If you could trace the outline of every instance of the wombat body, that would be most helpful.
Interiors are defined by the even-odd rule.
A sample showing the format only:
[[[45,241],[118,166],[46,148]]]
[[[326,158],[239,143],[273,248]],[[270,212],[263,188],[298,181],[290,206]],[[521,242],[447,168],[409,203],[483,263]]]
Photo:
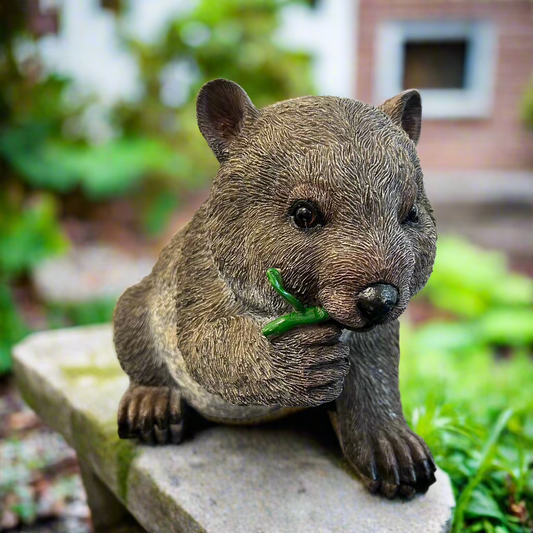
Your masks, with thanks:
[[[435,465],[425,442],[408,428],[402,413],[398,383],[398,319],[411,297],[424,286],[431,272],[435,254],[436,232],[430,204],[425,196],[421,170],[415,147],[420,134],[421,104],[417,90],[405,91],[377,108],[354,100],[331,97],[305,97],[281,102],[258,111],[240,86],[225,80],[214,80],[203,87],[198,97],[197,114],[200,129],[221,165],[206,203],[163,250],[151,274],[121,295],[114,316],[115,345],[121,365],[132,381],[119,406],[119,435],[124,438],[146,435],[162,443],[182,439],[184,405],[189,405],[208,419],[231,423],[250,423],[280,417],[294,410],[327,404],[345,456],[370,489],[392,497],[398,494],[409,498],[434,482]],[[264,324],[292,310],[267,281],[266,271],[273,267],[280,270],[286,289],[307,306],[321,306],[332,319],[268,337],[260,332]]]

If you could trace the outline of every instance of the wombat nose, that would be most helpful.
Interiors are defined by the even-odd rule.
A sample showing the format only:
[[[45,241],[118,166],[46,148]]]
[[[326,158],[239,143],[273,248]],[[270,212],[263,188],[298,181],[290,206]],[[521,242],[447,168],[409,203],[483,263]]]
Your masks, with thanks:
[[[398,300],[398,291],[394,286],[387,284],[375,284],[369,286],[358,294],[358,305],[359,309],[364,316],[371,323],[379,323],[394,307]]]

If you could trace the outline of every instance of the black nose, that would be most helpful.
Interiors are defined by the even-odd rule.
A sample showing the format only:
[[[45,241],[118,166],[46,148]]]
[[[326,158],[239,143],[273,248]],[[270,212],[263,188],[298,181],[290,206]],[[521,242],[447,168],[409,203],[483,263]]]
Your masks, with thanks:
[[[375,284],[369,286],[358,294],[358,306],[364,317],[368,319],[370,323],[379,323],[394,307],[398,300],[398,291],[394,286],[387,284]]]

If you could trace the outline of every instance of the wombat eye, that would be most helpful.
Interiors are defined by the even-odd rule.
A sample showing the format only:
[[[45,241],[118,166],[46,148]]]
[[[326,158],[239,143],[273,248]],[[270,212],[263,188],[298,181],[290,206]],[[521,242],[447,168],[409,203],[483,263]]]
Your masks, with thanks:
[[[304,201],[299,201],[291,206],[290,215],[293,219],[295,224],[300,228],[305,229],[314,227],[322,223],[322,218],[319,210],[312,203]]]
[[[402,223],[404,224],[407,223],[417,223],[419,220],[418,209],[416,205],[413,205],[407,215],[407,216]]]

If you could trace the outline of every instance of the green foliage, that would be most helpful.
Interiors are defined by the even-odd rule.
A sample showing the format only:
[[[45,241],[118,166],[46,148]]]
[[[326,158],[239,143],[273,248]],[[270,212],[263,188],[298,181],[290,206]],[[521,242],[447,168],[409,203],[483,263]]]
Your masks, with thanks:
[[[274,39],[280,8],[294,0],[272,1],[201,0],[194,9],[171,23],[155,44],[148,45],[125,38],[124,45],[138,63],[141,75],[138,101],[107,107],[94,96],[81,96],[71,81],[43,68],[29,30],[28,11],[22,4],[8,8],[0,2],[0,163],[2,186],[0,202],[0,374],[10,367],[9,350],[28,329],[14,303],[12,285],[27,281],[27,275],[43,258],[66,249],[67,240],[61,228],[61,213],[69,211],[69,203],[75,198],[75,209],[89,216],[95,203],[112,198],[127,197],[134,206],[140,223],[151,237],[165,228],[185,192],[206,186],[216,172],[217,163],[197,129],[195,113],[196,92],[204,82],[217,77],[230,77],[244,85],[259,105],[311,92],[310,81],[310,59],[307,55],[283,50]],[[97,302],[73,308],[48,310],[51,323],[92,323],[111,318],[108,302]],[[162,95],[170,90],[165,87],[165,73],[177,65],[186,65],[192,75],[190,84],[181,81],[171,91],[186,91],[179,102],[169,103]],[[88,119],[95,109],[100,110],[100,126],[94,134]],[[18,58],[16,47],[25,44],[25,60]],[[208,37],[199,43],[198,36],[202,33]]]
[[[454,325],[455,335],[452,342],[462,342],[471,347],[491,344],[495,345],[530,346],[533,342],[533,279],[510,272],[504,255],[500,253],[483,251],[458,238],[449,237],[440,240],[433,274],[423,294],[436,308],[448,312],[461,319],[460,324]],[[433,323],[429,327],[434,342],[450,342],[446,333],[447,324]]]
[[[0,152],[28,185],[37,188],[44,188],[60,193],[67,193],[78,187],[91,199],[95,200],[119,196],[130,192],[148,173],[161,170],[169,171],[179,162],[179,158],[163,145],[151,139],[145,138],[128,138],[114,139],[102,145],[91,146],[84,144],[66,143],[50,136],[47,128],[32,124],[21,127],[8,129],[0,137]]]
[[[11,368],[11,349],[13,345],[24,337],[29,331],[24,322],[17,309],[10,289],[7,284],[0,281],[0,376],[8,372]]]
[[[111,299],[99,300],[74,304],[51,304],[47,306],[47,312],[50,328],[60,328],[74,325],[79,326],[106,323],[111,322],[114,308],[116,304],[116,299],[110,298]]]
[[[449,237],[439,240],[434,271],[424,294],[438,308],[449,311],[461,317],[474,318],[493,308],[503,306],[527,306],[533,304],[533,280],[513,273],[509,270],[504,254],[491,251],[483,251],[458,238]]]
[[[50,195],[39,195],[23,198],[14,194],[13,195],[0,197],[0,280],[7,280],[27,272],[45,258],[50,255],[63,251],[67,248],[68,243],[57,222],[57,207],[54,197]]]
[[[194,9],[180,16],[169,25],[165,33],[154,43],[144,43],[131,38],[126,40],[129,50],[134,54],[141,71],[141,99],[135,102],[123,103],[116,108],[113,121],[131,136],[147,136],[167,147],[179,157],[179,163],[161,168],[150,184],[146,183],[142,190],[154,199],[154,207],[160,207],[162,216],[151,214],[144,219],[151,234],[155,231],[154,222],[163,223],[169,203],[161,202],[161,193],[179,200],[184,190],[193,190],[207,186],[219,165],[198,132],[195,109],[196,96],[201,86],[209,80],[222,77],[234,80],[244,87],[256,105],[263,106],[285,99],[311,93],[310,69],[311,59],[308,54],[281,49],[274,36],[279,24],[280,8],[298,0],[224,0],[200,0]],[[179,81],[168,82],[177,71]]]
[[[66,248],[67,242],[57,224],[54,198],[46,195],[38,195],[23,202],[21,196],[14,194],[0,196],[0,359],[0,375],[9,371],[11,367],[11,347],[30,331],[16,306],[9,282],[16,277],[27,273],[31,268],[48,255],[60,252]]]
[[[457,504],[454,532],[524,532],[533,530],[533,397],[530,392],[533,381],[533,321],[531,317],[531,279],[510,273],[501,254],[482,252],[465,242],[450,238],[442,238],[439,242],[434,274],[420,297],[431,301],[437,309],[450,314],[450,320],[432,320],[416,328],[403,320],[402,327],[401,389],[405,412],[412,428],[425,438],[435,455],[437,462],[451,477],[456,495]],[[496,348],[506,348],[505,358],[499,357]],[[521,286],[522,291],[506,290],[501,288]],[[455,296],[459,310],[453,305]]]

